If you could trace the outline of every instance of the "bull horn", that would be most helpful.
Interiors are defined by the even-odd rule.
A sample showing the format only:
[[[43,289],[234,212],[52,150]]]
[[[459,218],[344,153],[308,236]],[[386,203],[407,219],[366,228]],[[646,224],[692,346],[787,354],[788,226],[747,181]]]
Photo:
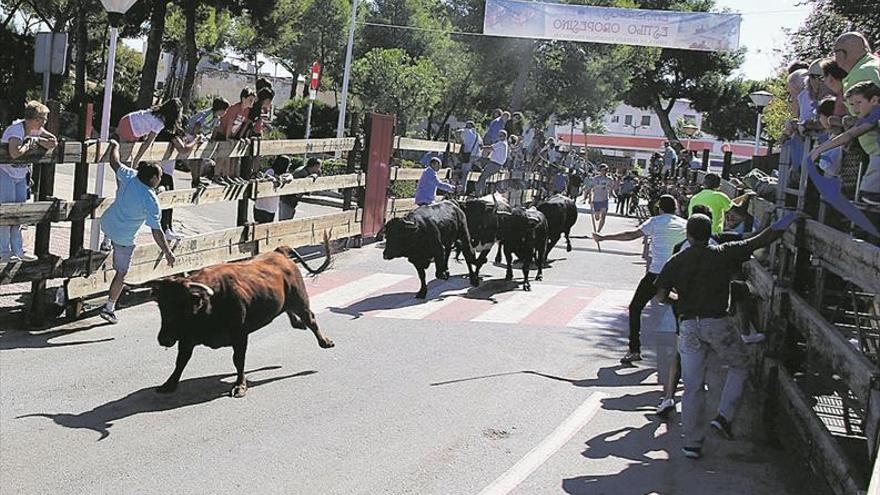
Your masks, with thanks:
[[[205,291],[209,297],[213,297],[214,293],[213,289],[204,284],[194,282],[190,282],[189,285],[190,288],[193,287],[199,288]]]

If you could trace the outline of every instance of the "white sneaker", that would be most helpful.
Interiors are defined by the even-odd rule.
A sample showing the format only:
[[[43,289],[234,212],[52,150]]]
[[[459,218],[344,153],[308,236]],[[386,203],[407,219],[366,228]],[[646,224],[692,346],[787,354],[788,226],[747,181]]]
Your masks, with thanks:
[[[17,256],[13,254],[8,254],[10,255],[6,255],[0,256],[0,262],[6,263],[17,262],[21,261],[21,259]]]
[[[752,344],[762,342],[765,338],[765,334],[757,332],[746,335],[747,334],[742,334],[741,337],[742,341],[746,344]]]
[[[108,237],[107,239],[106,236],[101,242],[99,248],[99,250],[104,252],[108,252],[112,250],[112,246],[111,242]]]
[[[171,229],[167,229],[164,233],[167,240],[180,240],[184,238],[184,236],[178,233],[177,233]]]
[[[666,398],[668,399],[663,399],[656,409],[656,414],[661,417],[665,417],[671,412],[675,410],[675,400]]]
[[[38,257],[34,255],[25,253],[20,253],[22,254],[15,255],[22,261],[29,262],[38,260]]]

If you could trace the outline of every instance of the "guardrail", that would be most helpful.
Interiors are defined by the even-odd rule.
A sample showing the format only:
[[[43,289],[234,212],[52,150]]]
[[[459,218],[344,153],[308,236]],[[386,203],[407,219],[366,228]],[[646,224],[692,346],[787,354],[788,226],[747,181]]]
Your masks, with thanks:
[[[778,185],[776,203],[758,198],[751,199],[748,210],[756,218],[768,218],[784,206],[814,213],[815,217],[786,232],[781,242],[772,247],[763,264],[754,259],[745,265],[745,272],[760,301],[758,314],[752,316],[757,327],[768,330],[768,351],[759,363],[759,380],[766,394],[767,405],[775,414],[764,414],[773,421],[768,430],[780,429],[792,433],[805,445],[811,446],[806,458],[835,494],[858,493],[866,487],[865,474],[855,467],[859,464],[875,464],[880,443],[880,368],[877,363],[880,337],[880,248],[876,243],[858,238],[823,222],[827,218],[826,205],[810,205],[806,200],[809,184],[804,173],[797,188],[790,187],[783,179]],[[832,420],[845,431],[848,443],[861,436],[864,443],[863,453],[854,456],[851,449],[845,449],[828,426]],[[810,397],[802,382],[805,375],[826,384],[834,392],[823,391],[818,398]],[[828,408],[814,405],[818,399],[837,404],[835,418],[829,418]],[[787,153],[782,153],[780,176],[787,177],[790,158]],[[721,189],[732,197],[739,192],[734,184],[723,180]]]

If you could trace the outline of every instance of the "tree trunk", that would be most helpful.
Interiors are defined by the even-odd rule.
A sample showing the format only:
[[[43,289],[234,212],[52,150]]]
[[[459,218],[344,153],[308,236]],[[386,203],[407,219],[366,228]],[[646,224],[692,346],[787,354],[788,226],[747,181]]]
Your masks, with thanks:
[[[136,105],[140,108],[145,108],[149,107],[153,104],[154,90],[156,83],[158,65],[161,54],[161,44],[165,28],[165,24],[168,0],[154,0],[154,4],[150,21],[150,31],[148,37],[148,44],[145,56],[141,82]]]
[[[184,78],[181,99],[182,97],[183,108],[188,109],[192,96],[195,74],[198,62],[198,58],[196,42],[196,26],[197,2],[186,2],[184,10],[186,28],[185,37],[186,53],[185,57],[186,63],[186,72]]]
[[[535,44],[535,40],[521,40],[523,46],[521,51],[519,65],[516,80],[515,78],[513,93],[510,103],[510,112],[521,111],[523,98],[528,80],[529,73],[533,63]]]
[[[432,108],[429,112],[427,119],[426,131],[426,135],[428,140],[432,140],[434,136],[433,131],[434,108]]]
[[[676,99],[672,99],[668,107],[664,108],[659,99],[657,99],[651,103],[651,108],[657,116],[662,129],[669,142],[673,144],[673,147],[681,148],[681,144],[678,140],[675,130],[669,119],[669,111],[674,105]]]

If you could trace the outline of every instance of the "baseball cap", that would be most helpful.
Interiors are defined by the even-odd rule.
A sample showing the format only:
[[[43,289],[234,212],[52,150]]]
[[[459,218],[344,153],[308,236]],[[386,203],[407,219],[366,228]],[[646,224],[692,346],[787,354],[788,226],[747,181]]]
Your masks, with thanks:
[[[807,73],[808,76],[816,76],[821,77],[824,75],[821,66],[822,59],[815,59],[809,66]]]

